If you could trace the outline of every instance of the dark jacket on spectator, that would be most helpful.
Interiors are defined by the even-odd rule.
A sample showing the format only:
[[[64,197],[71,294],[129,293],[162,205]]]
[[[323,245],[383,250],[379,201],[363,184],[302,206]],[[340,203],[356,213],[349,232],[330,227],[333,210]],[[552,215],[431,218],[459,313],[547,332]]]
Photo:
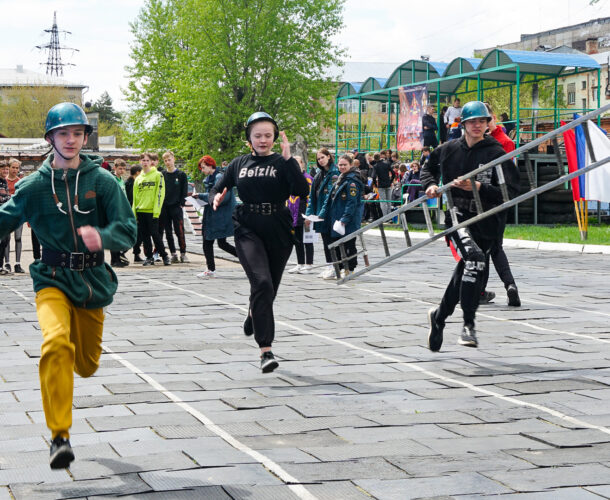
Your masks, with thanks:
[[[390,160],[383,160],[376,163],[373,169],[372,177],[374,182],[378,188],[387,188],[391,187],[394,174]]]

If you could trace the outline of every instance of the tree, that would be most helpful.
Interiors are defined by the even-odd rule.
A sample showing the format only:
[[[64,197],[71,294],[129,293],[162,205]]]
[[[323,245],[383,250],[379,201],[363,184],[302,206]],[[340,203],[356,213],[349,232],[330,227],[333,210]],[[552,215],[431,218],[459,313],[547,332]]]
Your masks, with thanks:
[[[143,147],[171,148],[194,165],[202,153],[220,154],[224,159],[245,150],[243,125],[246,118],[254,111],[263,110],[273,115],[292,138],[298,132],[309,142],[315,141],[322,127],[330,123],[333,117],[332,107],[325,104],[334,98],[335,84],[323,75],[330,65],[339,65],[342,51],[332,43],[332,38],[342,27],[343,0],[149,0],[131,26],[134,37],[131,56],[133,63],[128,69],[130,81],[126,93],[130,108],[129,121]]]
[[[47,112],[52,107],[60,102],[69,100],[66,89],[61,87],[41,86],[16,86],[4,90],[0,102],[0,133],[8,137],[29,137],[34,138],[43,136]]]
[[[92,106],[91,111],[99,113],[99,120],[108,124],[109,125],[113,125],[121,123],[121,114],[114,109],[112,99],[108,93],[104,91],[98,100],[94,102]]]

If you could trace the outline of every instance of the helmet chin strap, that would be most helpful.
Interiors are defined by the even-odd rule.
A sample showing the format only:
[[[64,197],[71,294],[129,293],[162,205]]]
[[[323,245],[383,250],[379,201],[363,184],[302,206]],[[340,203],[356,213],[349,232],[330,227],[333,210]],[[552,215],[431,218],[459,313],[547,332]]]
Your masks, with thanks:
[[[72,158],[68,158],[63,155],[56,146],[53,138],[49,138],[49,142],[51,143],[52,147],[58,155],[66,161],[70,161],[71,159]]]

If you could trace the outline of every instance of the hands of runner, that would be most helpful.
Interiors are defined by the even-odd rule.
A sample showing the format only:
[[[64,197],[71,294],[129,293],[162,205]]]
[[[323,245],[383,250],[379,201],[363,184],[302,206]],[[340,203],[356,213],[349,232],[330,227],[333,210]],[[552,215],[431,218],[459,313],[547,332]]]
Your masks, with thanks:
[[[85,245],[90,252],[94,252],[102,250],[102,242],[101,237],[98,231],[92,226],[83,226],[77,229],[77,233],[81,236]]]
[[[453,181],[453,187],[464,190],[465,191],[472,191],[472,184],[470,179],[464,179],[458,178]],[[475,183],[477,191],[481,190],[480,189],[481,184],[479,181],[475,181]]]
[[[217,211],[218,206],[222,203],[227,192],[226,186],[222,192],[223,193],[217,193],[214,198],[213,203],[213,210]]]
[[[436,198],[440,196],[438,192],[439,187],[436,185],[431,185],[433,186],[429,186],[426,190],[425,193],[428,197],[429,198]]]
[[[290,144],[284,131],[281,131],[280,134],[281,140],[282,138],[281,147],[282,155],[285,160],[289,160],[290,159],[292,155],[290,151]]]

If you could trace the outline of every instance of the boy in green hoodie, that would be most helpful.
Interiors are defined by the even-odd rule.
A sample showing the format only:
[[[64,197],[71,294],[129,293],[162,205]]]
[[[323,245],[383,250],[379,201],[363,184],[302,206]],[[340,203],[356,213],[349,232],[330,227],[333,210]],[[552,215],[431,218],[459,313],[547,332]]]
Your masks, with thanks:
[[[102,349],[104,307],[111,303],[117,288],[117,278],[111,267],[104,262],[104,249],[121,250],[131,247],[135,241],[135,220],[126,197],[110,173],[101,168],[102,157],[80,153],[92,129],[83,110],[74,103],[59,103],[48,112],[44,138],[54,149],[38,171],[17,183],[14,196],[0,208],[0,239],[28,221],[43,247],[42,258],[29,265],[36,297],[37,313],[43,337],[39,367],[42,400],[47,424],[51,431],[50,466],[55,469],[68,467],[74,457],[69,440],[69,430],[72,424],[73,371],[84,377],[90,376],[97,370]]]

